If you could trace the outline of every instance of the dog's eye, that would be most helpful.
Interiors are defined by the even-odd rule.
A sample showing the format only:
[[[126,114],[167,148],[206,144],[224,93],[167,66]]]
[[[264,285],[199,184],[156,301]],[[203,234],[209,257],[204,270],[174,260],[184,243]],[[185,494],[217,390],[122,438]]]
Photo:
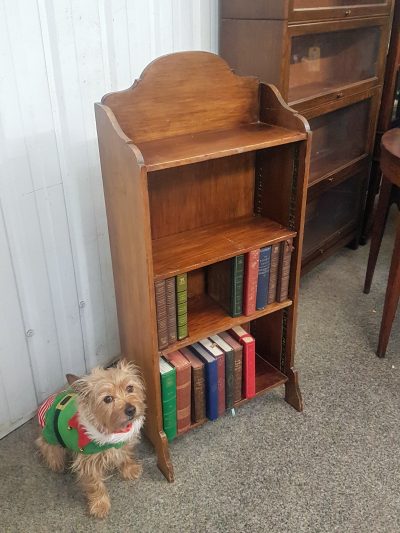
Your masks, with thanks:
[[[129,393],[131,393],[135,390],[134,389],[133,385],[129,385],[126,387],[126,391]]]
[[[105,397],[103,398],[105,399],[103,399],[105,403],[111,403],[113,401],[113,397],[109,395]]]

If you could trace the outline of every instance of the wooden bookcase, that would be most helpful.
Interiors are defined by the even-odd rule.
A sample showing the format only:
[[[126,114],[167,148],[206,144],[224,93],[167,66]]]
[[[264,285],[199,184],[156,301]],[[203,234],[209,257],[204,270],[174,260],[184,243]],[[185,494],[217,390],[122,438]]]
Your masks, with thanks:
[[[307,121],[286,106],[275,88],[261,83],[255,78],[236,76],[219,56],[204,52],[183,52],[162,57],[150,64],[130,89],[106,95],[95,109],[113,265],[122,355],[139,365],[146,383],[148,409],[145,432],[156,448],[159,468],[170,482],[174,477],[168,442],[163,431],[160,390],[159,359],[155,305],[154,282],[183,272],[188,272],[188,337],[166,349],[172,351],[239,324],[249,328],[256,339],[257,358],[256,373],[257,396],[285,383],[286,400],[299,411],[303,409],[294,360],[297,303],[309,157],[310,137]],[[231,317],[205,294],[204,271],[207,265],[283,240],[290,236],[294,237],[288,300],[275,303],[249,317]]]
[[[220,54],[239,75],[257,75],[261,80],[276,85],[286,101],[309,121],[313,137],[303,253],[303,273],[318,264],[340,247],[351,243],[356,247],[360,237],[374,141],[390,29],[392,0],[255,0],[220,0]]]

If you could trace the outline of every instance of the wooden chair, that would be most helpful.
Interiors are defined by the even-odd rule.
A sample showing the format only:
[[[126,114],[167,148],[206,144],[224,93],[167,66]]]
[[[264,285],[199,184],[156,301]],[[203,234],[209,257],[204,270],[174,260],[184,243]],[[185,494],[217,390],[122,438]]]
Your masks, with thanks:
[[[373,275],[384,231],[388,210],[391,200],[394,187],[400,187],[400,129],[396,128],[385,133],[382,138],[381,147],[380,164],[383,176],[380,194],[373,229],[369,256],[364,289],[364,293],[369,294]],[[384,357],[386,352],[388,342],[400,295],[400,223],[399,221],[389,274],[377,351],[378,357]]]

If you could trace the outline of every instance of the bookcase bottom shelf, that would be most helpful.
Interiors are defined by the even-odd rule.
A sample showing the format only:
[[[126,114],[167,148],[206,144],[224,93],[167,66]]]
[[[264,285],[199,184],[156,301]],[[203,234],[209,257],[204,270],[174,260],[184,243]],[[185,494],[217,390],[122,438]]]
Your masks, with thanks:
[[[293,300],[288,299],[281,302],[275,302],[267,306],[267,307],[248,316],[232,317],[212,299],[206,294],[205,294],[188,299],[188,328],[189,336],[175,343],[160,351],[160,355],[169,353],[194,343],[206,337],[213,335],[258,318],[290,306]]]
[[[256,397],[260,396],[273,389],[284,384],[288,381],[288,377],[282,373],[269,363],[256,354]],[[192,424],[188,430],[176,436],[178,437],[185,434],[194,429],[203,425],[210,421],[206,418],[205,420]],[[233,408],[236,408],[254,399],[253,398],[247,399],[245,398],[235,404]],[[225,412],[228,413],[229,409]]]

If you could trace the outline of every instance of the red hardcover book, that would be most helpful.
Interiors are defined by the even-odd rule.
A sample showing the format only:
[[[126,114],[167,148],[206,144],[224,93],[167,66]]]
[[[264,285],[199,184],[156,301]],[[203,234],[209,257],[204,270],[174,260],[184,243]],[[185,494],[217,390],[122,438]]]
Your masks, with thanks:
[[[243,347],[243,393],[245,398],[251,398],[255,396],[255,339],[246,331],[240,326],[236,326],[229,330],[229,332]]]
[[[257,250],[253,250],[245,254],[244,288],[243,291],[243,314],[248,316],[255,312],[256,308],[257,283],[258,277],[259,261],[260,251],[258,248]]]
[[[225,409],[225,355],[223,351],[219,348],[217,344],[210,339],[206,338],[199,341],[200,344],[215,358],[217,362],[218,384],[218,416],[224,415]]]
[[[173,367],[174,366],[176,370],[176,385],[177,389],[176,393],[177,403],[177,430],[178,434],[185,432],[190,428],[191,418],[191,366],[189,361],[178,351],[163,355]]]

